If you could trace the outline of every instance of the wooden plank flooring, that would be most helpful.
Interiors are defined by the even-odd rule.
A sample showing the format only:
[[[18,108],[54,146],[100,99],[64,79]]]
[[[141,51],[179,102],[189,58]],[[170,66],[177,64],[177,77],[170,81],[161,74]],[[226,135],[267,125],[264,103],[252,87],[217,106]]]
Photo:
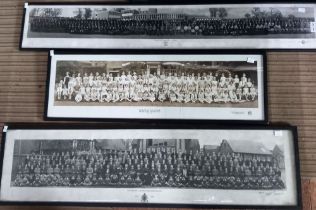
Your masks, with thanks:
[[[302,182],[304,209],[309,210],[316,209],[316,97],[316,52],[268,52],[268,88],[269,110],[269,117],[272,122],[286,122],[298,126],[299,134],[299,142]],[[43,122],[43,118],[47,61],[47,52],[19,51],[19,42],[23,10],[24,0],[0,0],[0,127],[5,122]],[[42,209],[42,207],[14,206],[2,206],[0,209]],[[78,208],[66,207],[46,207],[46,209],[74,209]],[[56,0],[43,0],[40,2],[52,2]],[[80,208],[81,209],[100,209],[98,208]],[[94,0],[94,2],[99,1],[104,3],[104,0]],[[84,0],[76,0],[84,2]]]

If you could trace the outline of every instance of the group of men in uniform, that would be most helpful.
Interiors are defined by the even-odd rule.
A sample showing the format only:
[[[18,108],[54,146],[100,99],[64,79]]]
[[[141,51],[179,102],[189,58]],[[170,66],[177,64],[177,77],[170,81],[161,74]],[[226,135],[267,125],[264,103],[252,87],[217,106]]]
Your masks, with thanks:
[[[264,35],[272,33],[273,34],[289,34],[298,33],[303,34],[311,32],[310,27],[310,23],[314,21],[313,18],[283,17],[271,18],[272,17],[250,18],[222,19],[214,18],[194,18],[153,20],[149,19],[143,20],[136,17],[132,19],[128,18],[102,19],[84,19],[61,17],[41,17],[37,16],[30,19],[30,23],[31,31],[36,32],[72,33],[81,34],[93,34],[116,35],[146,35],[150,36],[173,35],[197,35],[208,36],[243,35]]]
[[[124,101],[131,102],[139,102],[143,101],[154,102],[187,103],[204,103],[209,104],[214,103],[237,103],[249,101],[255,101],[257,97],[257,89],[252,79],[244,73],[232,75],[231,73],[208,73],[188,74],[182,73],[180,76],[175,73],[164,73],[159,75],[155,74],[147,74],[137,75],[134,71],[133,75],[131,72],[119,74],[115,77],[110,73],[105,73],[99,74],[99,72],[81,75],[80,73],[74,73],[70,76],[70,72],[66,72],[65,77],[56,84],[56,99],[63,101],[90,102],[112,102],[112,103]]]
[[[134,151],[106,150],[99,150],[84,153],[75,150],[53,151],[29,154],[25,157],[20,157],[19,166],[15,169],[16,173],[12,178],[12,185],[17,187],[22,186],[35,186],[39,187],[44,186],[101,187],[161,187],[194,188],[233,189],[284,189],[285,185],[281,177],[281,171],[276,160],[261,157],[255,155],[251,158],[244,158],[242,154],[199,151],[181,151],[169,150],[164,147],[154,147],[141,152]]]

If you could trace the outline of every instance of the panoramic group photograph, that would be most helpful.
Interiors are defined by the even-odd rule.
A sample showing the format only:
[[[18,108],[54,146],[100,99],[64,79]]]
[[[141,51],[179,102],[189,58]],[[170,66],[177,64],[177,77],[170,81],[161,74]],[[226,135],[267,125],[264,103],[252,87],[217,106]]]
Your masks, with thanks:
[[[198,61],[194,62],[190,61],[129,61],[58,61],[56,65],[55,89],[54,106],[168,106],[201,107],[258,107],[258,87],[257,62],[251,63],[244,61]]]
[[[39,140],[15,141],[11,185],[15,187],[47,187],[51,186],[68,187],[80,187],[141,188],[184,188],[207,189],[254,190],[282,190],[286,188],[285,179],[284,149],[282,145],[266,145],[262,142],[258,142],[251,140],[238,141],[222,139],[216,139],[216,142],[203,142],[196,139],[113,139],[73,140]]]
[[[195,6],[191,7],[148,6],[108,7],[104,6],[94,7],[75,6],[63,7],[42,7],[34,8],[29,12],[28,32],[28,38],[85,38],[89,37],[98,38],[136,38],[153,39],[157,38],[188,39],[193,39],[209,37],[216,38],[232,38],[236,37],[241,38],[315,38],[314,33],[311,32],[310,23],[315,21],[313,7],[270,6],[252,7],[232,7],[228,6],[216,7],[209,5]]]

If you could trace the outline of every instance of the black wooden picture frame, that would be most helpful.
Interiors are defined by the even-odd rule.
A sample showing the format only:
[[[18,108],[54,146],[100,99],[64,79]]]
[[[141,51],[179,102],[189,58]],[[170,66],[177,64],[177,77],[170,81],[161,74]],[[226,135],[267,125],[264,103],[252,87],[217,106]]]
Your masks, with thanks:
[[[37,42],[33,39],[27,47],[23,43],[27,39],[23,34],[27,32],[24,30],[25,22],[26,9],[30,6],[42,5],[45,6],[67,6],[77,5],[80,6],[87,5],[103,6],[118,5],[119,7],[126,6],[136,6],[175,5],[183,6],[196,4],[204,7],[208,4],[212,5],[214,4],[226,6],[230,4],[241,5],[253,4],[259,7],[263,4],[271,4],[271,8],[275,7],[275,5],[293,5],[293,2],[290,2],[281,0],[277,2],[265,1],[258,1],[254,3],[252,1],[244,0],[236,4],[236,2],[228,0],[223,1],[213,1],[210,3],[204,0],[194,1],[178,1],[176,0],[171,2],[159,1],[141,1],[136,0],[136,1],[121,2],[113,4],[106,4],[98,2],[81,3],[67,2],[56,2],[52,3],[30,2],[24,9],[24,15],[22,25],[23,29],[21,34],[20,47],[22,49],[33,49],[37,50],[58,49],[65,49],[69,48],[76,49],[143,49],[221,49],[260,49],[283,50],[295,50],[300,49],[311,50],[315,50],[315,37],[312,35],[306,38],[303,36],[297,38],[297,33],[290,34],[293,37],[288,37],[290,41],[283,41],[284,37],[272,36],[272,38],[262,39],[258,38],[258,40],[253,42],[252,39],[242,38],[240,39],[233,36],[227,36],[227,38],[219,39],[221,41],[216,41],[212,44],[209,44],[211,38],[201,42],[196,42],[197,39],[193,38],[192,37],[185,47],[183,40],[179,39],[161,37],[156,39],[150,38],[147,40],[155,40],[155,42],[146,44],[147,43],[137,44],[144,39],[137,39],[135,46],[126,46],[132,42],[127,41],[126,44],[122,44],[122,39],[111,39],[110,43],[103,46],[102,41],[106,41],[108,39],[99,39],[93,45],[90,39],[83,40],[83,39],[77,41],[68,46],[66,45],[59,45],[60,40],[50,45],[49,39],[44,42],[38,39],[37,45],[39,42],[41,46],[31,45]],[[313,11],[316,5],[309,1],[295,1],[294,3],[298,10],[302,4],[302,9],[300,13],[305,13],[304,4],[313,6]],[[119,43],[113,45],[113,41]],[[314,19],[311,23],[315,23],[315,16]],[[230,42],[230,41],[236,39],[237,41]],[[51,37],[55,38],[59,36],[59,35]],[[314,33],[311,26],[312,34]],[[227,42],[227,46],[223,44]],[[191,42],[194,43],[191,47]]]
[[[176,122],[181,123],[181,121],[190,122],[206,121],[220,123],[245,123],[264,124],[268,122],[268,118],[267,75],[267,64],[265,51],[259,50],[182,50],[130,50],[118,51],[114,50],[110,51],[90,50],[81,51],[77,50],[69,50],[67,51],[51,51],[48,55],[48,68],[46,88],[45,110],[44,117],[45,120],[65,120],[96,121],[113,121],[122,120],[151,121],[158,120],[166,122]],[[50,101],[51,100],[56,100],[51,95],[50,89],[52,88],[52,71],[52,56],[56,56],[54,55],[60,56],[62,61],[62,55],[80,56],[84,55],[95,56],[101,55],[102,56],[120,56],[124,55],[133,56],[151,55],[153,56],[157,55],[161,56],[168,55],[172,56],[173,55],[193,55],[198,57],[199,55],[203,56],[207,55],[212,56],[226,56],[225,58],[229,57],[229,55],[236,56],[240,55],[242,56],[253,55],[260,56],[263,70],[262,74],[257,70],[258,79],[262,79],[263,85],[260,89],[264,91],[257,96],[260,96],[263,103],[260,105],[262,109],[260,111],[258,102],[258,111],[262,113],[262,119],[250,119],[241,117],[238,119],[229,117],[222,119],[214,117],[206,118],[185,118],[180,116],[176,117],[165,116],[152,118],[154,117],[143,115],[138,116],[136,112],[134,117],[115,116],[109,117],[99,117],[81,116],[79,111],[78,115],[64,116],[54,113],[54,107]],[[225,108],[234,111],[234,106]],[[163,110],[164,106],[159,106],[155,107]],[[50,112],[55,114],[49,115],[49,109],[53,110]],[[87,111],[92,108],[87,106],[86,112]],[[107,111],[105,106],[101,109]],[[116,109],[119,111],[121,106]],[[63,107],[67,109],[71,107]],[[179,104],[179,109],[182,107]],[[76,104],[71,106],[78,106]],[[151,108],[149,104],[148,109]],[[200,112],[203,112],[202,108]],[[262,76],[262,78],[258,78]]]
[[[9,123],[4,125],[4,127],[1,144],[1,171],[0,178],[3,179],[3,168],[4,154],[6,150],[6,145],[8,140],[6,135],[8,131],[14,130],[35,132],[43,130],[63,130],[67,131],[70,130],[82,130],[88,132],[89,129],[96,130],[120,130],[131,129],[136,131],[141,130],[154,129],[165,129],[169,130],[186,129],[195,129],[196,131],[213,130],[242,130],[246,131],[257,130],[268,130],[276,132],[289,131],[292,135],[293,139],[292,143],[294,156],[292,166],[290,167],[295,167],[295,174],[296,180],[294,180],[296,187],[296,195],[297,205],[279,205],[275,206],[263,205],[256,206],[252,205],[216,204],[165,204],[161,203],[141,202],[141,201],[133,203],[107,202],[67,202],[61,201],[46,202],[22,201],[9,201],[1,200],[0,205],[45,205],[54,206],[58,205],[69,206],[106,206],[143,207],[175,207],[188,208],[186,207],[195,208],[232,208],[240,209],[244,208],[261,209],[280,209],[297,210],[302,208],[300,174],[299,159],[297,135],[297,127],[283,124],[275,125],[266,125],[262,126],[254,125],[219,126],[217,126],[206,124],[200,124],[195,126],[189,125],[168,125],[156,123],[149,123],[145,124],[137,123],[131,123],[91,124],[82,125],[78,124],[59,124],[53,123],[49,124],[41,123]],[[276,136],[280,134],[275,133]],[[286,165],[287,168],[290,165]]]

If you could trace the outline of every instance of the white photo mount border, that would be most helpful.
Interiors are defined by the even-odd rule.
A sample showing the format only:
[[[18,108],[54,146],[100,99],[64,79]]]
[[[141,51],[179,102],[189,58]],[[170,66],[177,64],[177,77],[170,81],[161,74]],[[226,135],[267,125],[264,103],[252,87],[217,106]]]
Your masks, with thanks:
[[[100,38],[100,34],[94,39],[83,38],[72,35],[73,38],[62,38],[61,34],[54,36],[49,35],[50,38],[37,38],[46,35],[36,35],[35,38],[28,38],[28,25],[24,22],[29,20],[28,14],[32,7],[76,7],[105,7],[117,6],[121,8],[125,6],[128,7],[149,7],[166,6],[179,8],[179,6],[186,7],[200,7],[205,8],[205,6],[220,8],[225,8],[242,6],[255,8],[256,7],[272,8],[281,7],[293,7],[282,15],[288,17],[288,12],[292,12],[295,8],[295,15],[300,14],[311,13],[310,17],[314,20],[310,22],[315,22],[315,10],[316,4],[312,4],[307,2],[290,2],[282,1],[277,4],[260,0],[261,3],[251,4],[251,1],[243,1],[242,4],[236,4],[232,1],[221,2],[217,1],[211,4],[207,4],[202,1],[202,3],[197,2],[191,3],[187,2],[180,4],[172,3],[158,5],[153,3],[129,4],[125,4],[119,3],[114,5],[108,4],[103,4],[99,2],[87,4],[88,3],[79,3],[77,4],[72,2],[66,3],[29,3],[28,7],[24,8],[23,31],[21,34],[20,49],[67,49],[71,48],[76,49],[286,49],[290,50],[301,49],[316,49],[316,41],[315,32],[306,28],[297,29],[303,31],[306,29],[308,34],[303,33],[301,34],[296,31],[285,36],[276,36],[275,32],[269,32],[268,36],[262,35],[255,38],[253,37],[255,33],[250,33],[250,35],[239,38],[234,34],[231,36],[222,35],[218,36],[214,39],[212,37],[208,38],[203,37],[199,39],[191,38],[172,38],[162,36],[158,37],[145,39],[136,37],[128,38],[111,38],[111,36],[106,38]],[[314,11],[312,13],[310,9]],[[271,31],[277,31],[277,29]]]
[[[0,205],[45,205],[98,206],[115,206],[138,207],[181,207],[204,208],[254,208],[298,210],[302,208],[299,161],[297,135],[297,128],[293,126],[285,125],[245,126],[219,126],[200,124],[193,127],[190,125],[180,125],[171,124],[167,126],[165,125],[144,124],[136,123],[132,124],[124,123],[102,124],[89,124],[85,125],[71,124],[63,124],[19,123],[10,123],[4,125],[9,127],[7,131],[3,133],[1,145],[1,178],[2,182],[1,187],[1,192],[8,184],[2,180],[6,179],[8,171],[7,167],[13,163],[10,160],[8,163],[8,154],[12,153],[14,139],[10,139],[10,132],[16,134],[17,139],[22,139],[19,136],[23,134],[23,139],[33,140],[38,139],[44,140],[50,133],[54,133],[53,139],[58,139],[57,133],[65,140],[72,137],[71,131],[85,132],[84,136],[89,136],[89,130],[94,130],[96,135],[88,137],[93,139],[98,136],[100,132],[114,132],[110,136],[112,137],[125,135],[124,132],[132,131],[138,138],[143,132],[148,134],[149,129],[162,134],[159,138],[161,137],[178,135],[181,130],[186,132],[182,136],[187,135],[199,139],[202,133],[209,132],[214,133],[224,131],[220,135],[229,130],[231,133],[243,131],[247,137],[247,131],[252,138],[254,132],[261,132],[265,134],[269,133],[269,136],[278,139],[275,143],[279,143],[284,141],[284,148],[285,159],[290,158],[290,160],[286,160],[286,167],[290,167],[292,181],[290,185],[286,183],[287,189],[290,188],[296,192],[291,192],[292,197],[288,204],[276,204],[270,205],[266,202],[256,205],[243,201],[239,203],[227,203],[223,202],[217,204],[213,202],[207,203],[168,203],[153,201],[151,197],[146,203],[141,198],[127,203],[118,199],[116,201],[112,200],[102,202],[101,200],[87,201],[83,200],[79,201],[70,201],[66,199],[47,201],[47,196],[45,201],[39,200],[35,201],[30,198],[30,200],[20,200],[17,198],[11,198],[14,200],[4,200],[0,198]],[[155,194],[155,191],[144,191],[146,195]],[[269,144],[270,139],[265,141],[255,140],[264,144]],[[263,190],[260,196],[269,195],[272,200],[271,193],[266,194]],[[274,191],[276,196],[282,194],[283,191]],[[47,189],[51,193],[52,187]],[[27,193],[30,188],[25,188]],[[193,133],[198,134],[195,137]],[[0,197],[4,195],[3,191]],[[19,188],[11,188],[15,190]],[[27,131],[32,131],[32,134]],[[225,194],[227,197],[227,190]],[[80,137],[83,139],[86,137]]]
[[[235,122],[265,123],[268,121],[267,110],[267,89],[266,52],[258,50],[220,50],[216,51],[202,50],[146,50],[102,51],[91,50],[87,51],[51,51],[49,54],[48,75],[46,91],[45,113],[44,116],[46,120],[96,120],[100,121],[121,119],[148,120],[156,119],[163,120],[206,120],[220,122]],[[55,103],[57,99],[55,96],[56,74],[56,63],[63,60],[86,61],[120,61],[125,61],[153,61],[158,62],[171,61],[178,62],[188,61],[192,62],[197,61],[206,62],[215,61],[240,62],[251,65],[257,65],[257,71],[253,72],[256,76],[258,94],[255,102],[258,106],[250,105],[246,105],[237,103],[229,105],[222,103],[218,105],[214,102],[210,104],[212,107],[202,104],[197,103],[192,105],[184,103],[166,105],[154,102],[148,104],[133,102],[129,105],[125,103],[105,103],[107,102],[99,103],[97,107],[94,102],[91,107],[83,98],[81,103],[73,103],[69,106],[65,105],[59,106],[63,103],[59,101]],[[231,67],[232,77],[234,73],[234,67]],[[236,69],[236,74],[240,74],[240,70]],[[248,112],[252,112],[250,116]]]

